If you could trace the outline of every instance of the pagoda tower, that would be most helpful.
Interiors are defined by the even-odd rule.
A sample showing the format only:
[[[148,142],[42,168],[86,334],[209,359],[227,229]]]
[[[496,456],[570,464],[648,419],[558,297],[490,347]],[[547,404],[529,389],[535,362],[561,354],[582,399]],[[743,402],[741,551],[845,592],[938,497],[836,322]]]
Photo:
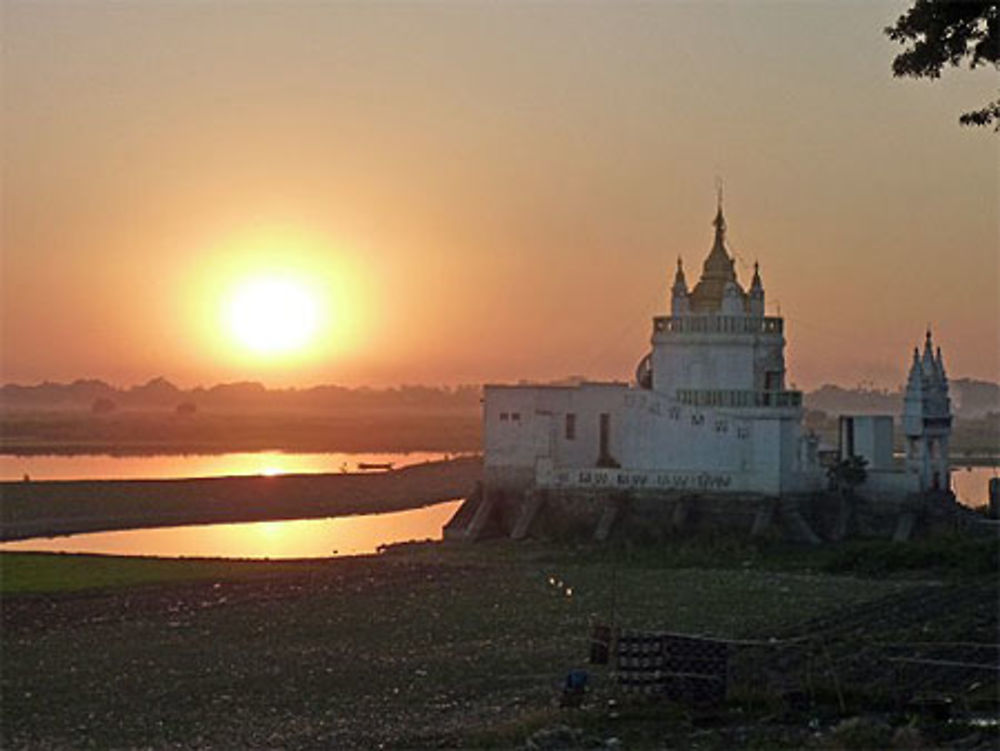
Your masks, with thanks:
[[[928,328],[922,353],[915,347],[904,396],[903,427],[906,437],[906,469],[919,478],[919,487],[921,491],[950,489],[949,459],[949,442],[952,420],[948,384],[940,348],[934,349],[931,332]]]
[[[784,338],[782,318],[764,316],[765,295],[759,265],[755,264],[748,290],[743,288],[737,277],[734,258],[729,253],[726,242],[727,225],[720,197],[714,221],[714,238],[697,283],[689,289],[680,258],[670,292],[670,315],[653,318],[652,352],[644,358],[636,372],[639,385],[689,404],[733,408],[789,408],[797,411],[801,404],[801,394],[785,390]]]

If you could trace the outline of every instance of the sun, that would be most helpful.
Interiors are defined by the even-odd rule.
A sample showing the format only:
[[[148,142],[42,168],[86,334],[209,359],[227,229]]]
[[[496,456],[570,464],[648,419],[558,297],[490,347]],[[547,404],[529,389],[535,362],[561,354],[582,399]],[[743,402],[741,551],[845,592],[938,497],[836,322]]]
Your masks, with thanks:
[[[226,315],[229,331],[242,346],[258,354],[267,355],[291,353],[304,349],[314,341],[321,321],[321,309],[319,296],[306,281],[277,275],[246,279],[236,286],[228,302]]]

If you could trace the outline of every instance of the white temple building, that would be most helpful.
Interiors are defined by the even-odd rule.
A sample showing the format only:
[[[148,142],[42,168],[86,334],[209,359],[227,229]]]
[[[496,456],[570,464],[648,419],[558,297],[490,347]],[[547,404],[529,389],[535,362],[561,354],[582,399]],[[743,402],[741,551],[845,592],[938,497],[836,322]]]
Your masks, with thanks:
[[[765,288],[757,264],[746,288],[740,283],[726,245],[726,223],[720,203],[714,222],[714,240],[696,284],[689,288],[680,259],[670,291],[670,314],[652,319],[651,350],[641,359],[633,382],[584,382],[577,385],[486,385],[484,392],[484,489],[488,493],[510,496],[539,491],[599,491],[617,489],[640,493],[777,497],[818,492],[828,488],[827,468],[818,459],[818,439],[803,429],[802,393],[786,388],[784,319],[765,315]],[[947,383],[940,352],[934,354],[929,332],[923,355],[915,354],[907,387],[903,424],[907,442],[905,462],[893,460],[892,418],[849,417],[842,421],[841,453],[865,458],[869,471],[864,489],[874,496],[893,497],[948,487],[948,437],[951,422]]]
[[[949,441],[952,420],[947,380],[940,348],[935,353],[931,333],[928,329],[922,354],[915,348],[904,394],[902,417],[902,427],[905,440],[903,461],[899,461],[894,454],[893,416],[840,416],[840,457],[859,456],[866,460],[867,477],[861,489],[871,498],[898,498],[906,495],[950,490]]]
[[[903,430],[906,437],[906,467],[910,475],[918,478],[914,490],[925,491],[949,490],[949,439],[952,420],[947,378],[940,348],[934,354],[931,333],[928,329],[922,356],[915,347],[905,393],[903,416]]]

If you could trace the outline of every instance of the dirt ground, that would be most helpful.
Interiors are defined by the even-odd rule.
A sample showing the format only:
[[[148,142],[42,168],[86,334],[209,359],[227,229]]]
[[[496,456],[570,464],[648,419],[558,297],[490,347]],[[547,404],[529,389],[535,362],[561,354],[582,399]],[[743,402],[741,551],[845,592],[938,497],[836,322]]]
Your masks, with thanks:
[[[806,632],[821,633],[836,665],[858,665],[848,659],[861,642],[914,640],[980,643],[995,637],[997,625],[993,576],[958,585],[923,579],[892,580],[741,569],[663,569],[613,565],[590,551],[498,542],[478,546],[410,545],[377,556],[293,563],[243,576],[74,593],[6,596],[2,607],[2,736],[4,749],[99,748],[615,748],[865,748],[876,742],[886,748],[901,731],[931,747],[993,748],[997,736],[965,726],[921,726],[918,718],[882,706],[877,717],[863,711],[863,684],[887,675],[871,651],[864,656],[869,670],[853,676],[846,666],[839,686],[843,707],[828,680],[800,707],[790,707],[761,680],[757,692],[711,710],[697,710],[621,696],[606,668],[587,665],[590,625],[615,610],[618,621],[634,628],[658,628],[721,636],[787,639]],[[570,668],[588,669],[591,687],[582,709],[559,709],[560,684]],[[966,675],[943,687],[966,696]],[[996,693],[996,674],[985,674],[985,691]],[[789,652],[788,675],[801,667]]]

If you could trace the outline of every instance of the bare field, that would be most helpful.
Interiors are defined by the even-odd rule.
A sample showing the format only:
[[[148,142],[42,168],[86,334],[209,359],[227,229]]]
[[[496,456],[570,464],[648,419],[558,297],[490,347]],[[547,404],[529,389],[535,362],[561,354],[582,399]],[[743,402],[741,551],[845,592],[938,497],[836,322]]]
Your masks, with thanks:
[[[615,737],[621,748],[885,748],[901,726],[917,728],[929,747],[992,748],[996,736],[961,725],[929,725],[879,701],[865,686],[892,674],[892,667],[869,649],[878,641],[976,642],[995,636],[992,577],[952,583],[923,577],[870,579],[743,565],[731,556],[708,568],[666,567],[600,550],[499,541],[475,546],[408,545],[371,557],[271,564],[145,562],[129,582],[108,582],[108,562],[88,557],[36,556],[33,577],[54,561],[94,569],[96,589],[71,593],[6,594],[3,611],[2,730],[5,748],[395,748],[604,748]],[[612,606],[622,626],[764,640],[819,630],[831,662],[816,661],[805,708],[789,710],[761,672],[751,689],[718,708],[699,709],[623,696],[605,667],[586,665],[591,622],[609,619]],[[558,708],[561,679],[574,666],[590,670],[591,691],[580,709]],[[863,651],[864,671],[830,672]],[[862,734],[844,738],[842,727],[860,716]],[[27,575],[20,555],[4,586]],[[996,695],[988,673],[980,693]],[[966,698],[968,686],[961,681],[950,689]]]

